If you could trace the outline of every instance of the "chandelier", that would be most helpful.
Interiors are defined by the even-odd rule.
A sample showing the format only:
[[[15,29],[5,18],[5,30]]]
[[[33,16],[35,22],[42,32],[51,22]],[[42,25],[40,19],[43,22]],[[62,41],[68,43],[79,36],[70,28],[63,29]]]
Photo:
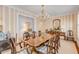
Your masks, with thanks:
[[[45,21],[45,20],[50,18],[45,9],[45,6],[43,5],[41,5],[41,13],[39,17],[41,21]]]

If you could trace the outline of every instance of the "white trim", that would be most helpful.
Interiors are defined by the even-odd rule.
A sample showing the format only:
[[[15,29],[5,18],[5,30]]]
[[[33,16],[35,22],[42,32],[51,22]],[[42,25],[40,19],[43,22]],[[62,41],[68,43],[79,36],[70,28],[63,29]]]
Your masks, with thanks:
[[[2,27],[3,25],[3,32],[5,32],[5,10],[4,12],[5,8],[6,7],[2,6],[3,14],[2,15],[3,23]]]
[[[9,27],[8,31],[10,32],[11,31],[10,26],[11,26],[10,21],[11,17],[10,19],[10,13],[11,11],[9,7]]]
[[[20,12],[25,14],[26,16],[27,14],[31,17],[35,17],[37,16],[32,13],[28,11],[23,10],[19,8],[14,7],[10,5],[5,5],[5,6],[16,10]]]

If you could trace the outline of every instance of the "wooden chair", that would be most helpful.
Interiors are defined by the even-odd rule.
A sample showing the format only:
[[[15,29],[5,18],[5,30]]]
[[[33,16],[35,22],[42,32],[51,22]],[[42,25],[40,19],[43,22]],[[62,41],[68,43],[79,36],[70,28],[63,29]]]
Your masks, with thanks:
[[[55,48],[58,54],[58,50],[60,46],[60,33],[58,32],[56,33],[55,44]]]
[[[49,41],[48,48],[47,49],[47,53],[49,54],[53,54],[51,53],[55,54],[56,52],[55,47],[55,43],[54,38],[51,38]]]
[[[15,38],[10,38],[9,40],[11,49],[11,53],[14,54],[16,53],[16,49]]]
[[[38,36],[40,37],[42,35],[41,31],[38,31]]]
[[[30,37],[35,38],[35,32],[32,32],[32,34],[29,34],[29,32],[25,32],[23,35],[23,40],[26,41],[30,39]],[[32,47],[31,47],[26,43],[24,41],[24,47],[29,55],[30,54],[32,53]]]
[[[32,38],[35,38],[36,36],[36,32],[34,30],[31,35]]]
[[[16,43],[15,38],[10,38],[9,41],[11,50],[11,54],[13,54],[20,53],[22,50],[22,45],[21,47],[22,42]],[[19,48],[19,49],[18,50],[18,48]]]
[[[23,35],[23,40],[25,41],[29,40],[30,36],[29,32],[25,32]],[[24,41],[24,47],[28,46],[27,45],[27,43],[26,45]]]
[[[23,40],[28,40],[30,36],[29,32],[25,32],[23,35]]]
[[[47,54],[53,53],[54,54],[58,53],[58,50],[60,45],[59,38],[60,40],[59,35],[58,33],[54,33],[55,36],[49,40],[47,52],[49,53]]]

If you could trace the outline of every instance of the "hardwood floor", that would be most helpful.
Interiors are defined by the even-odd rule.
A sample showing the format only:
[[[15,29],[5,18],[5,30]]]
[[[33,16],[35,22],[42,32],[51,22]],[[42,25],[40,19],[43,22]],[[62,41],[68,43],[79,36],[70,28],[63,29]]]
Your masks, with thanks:
[[[61,47],[59,49],[59,53],[57,54],[77,54],[77,50],[75,46],[75,43],[71,42],[73,41],[68,41],[61,39],[60,41]]]

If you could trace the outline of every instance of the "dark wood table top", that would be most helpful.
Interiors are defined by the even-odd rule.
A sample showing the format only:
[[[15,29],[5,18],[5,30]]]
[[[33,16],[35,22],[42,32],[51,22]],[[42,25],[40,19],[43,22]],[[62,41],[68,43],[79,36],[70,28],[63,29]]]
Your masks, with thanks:
[[[54,36],[52,35],[48,35],[50,34],[40,37],[37,37],[33,39],[33,38],[28,39],[30,40],[25,41],[25,43],[30,45],[31,46],[37,47],[48,40]]]

